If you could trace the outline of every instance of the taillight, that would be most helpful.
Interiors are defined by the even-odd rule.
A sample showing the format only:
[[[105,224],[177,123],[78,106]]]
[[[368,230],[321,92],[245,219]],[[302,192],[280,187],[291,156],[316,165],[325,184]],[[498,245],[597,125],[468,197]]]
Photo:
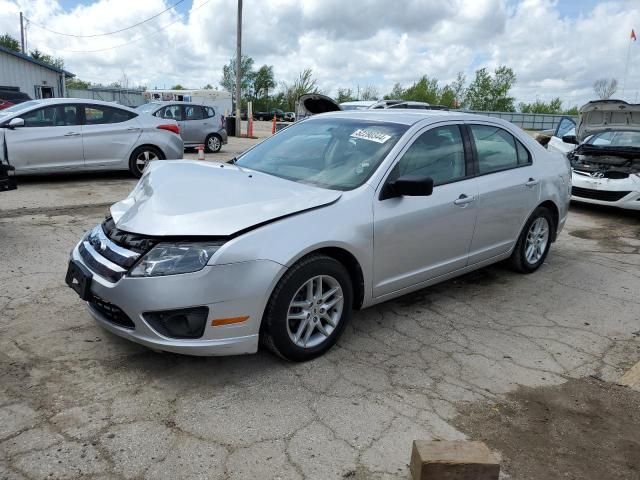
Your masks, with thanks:
[[[180,133],[180,129],[178,125],[174,124],[163,124],[156,127],[159,129],[167,130],[179,135]]]

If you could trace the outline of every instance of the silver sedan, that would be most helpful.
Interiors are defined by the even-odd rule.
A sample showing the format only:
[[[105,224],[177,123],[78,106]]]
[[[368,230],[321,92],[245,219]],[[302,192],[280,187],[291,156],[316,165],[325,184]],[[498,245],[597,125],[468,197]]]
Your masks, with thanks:
[[[498,119],[441,111],[362,110],[317,115],[287,128],[246,152],[230,165],[195,162],[165,162],[152,164],[128,198],[111,206],[111,217],[87,233],[72,252],[66,281],[88,303],[89,311],[104,329],[154,349],[197,355],[224,355],[256,352],[259,342],[288,359],[302,362],[326,352],[339,338],[355,309],[362,309],[505,259],[518,271],[531,274],[545,262],[550,246],[566,222],[572,176],[566,158],[549,152],[518,128]]]
[[[179,159],[183,157],[183,145],[178,124],[174,121],[154,117],[117,104],[94,100],[67,98],[28,101],[0,111],[0,144],[7,148],[0,148],[0,158],[7,154],[8,160],[15,168],[16,174],[27,174],[95,170],[129,170],[135,177],[140,177],[147,164],[151,161],[161,159]]]

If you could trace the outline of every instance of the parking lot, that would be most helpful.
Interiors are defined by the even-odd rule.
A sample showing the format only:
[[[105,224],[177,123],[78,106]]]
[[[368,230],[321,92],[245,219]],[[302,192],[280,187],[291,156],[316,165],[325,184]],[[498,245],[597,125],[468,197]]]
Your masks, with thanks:
[[[614,385],[640,358],[640,225],[637,213],[573,205],[567,224],[543,268],[531,275],[516,274],[500,264],[357,313],[336,347],[322,357],[304,364],[287,363],[266,352],[244,357],[202,358],[156,353],[99,329],[64,279],[69,252],[83,232],[102,220],[110,204],[124,197],[136,182],[125,173],[24,179],[17,191],[3,194],[0,203],[0,233],[3,267],[0,274],[0,478],[154,478],[407,479],[412,440],[480,438],[505,455],[505,478],[559,478],[564,471],[583,478],[638,478],[638,437],[620,435],[621,429],[638,429],[638,392]],[[532,425],[541,425],[529,406],[546,404],[576,413],[573,424],[567,415],[553,429],[566,451],[550,457],[555,444],[535,445],[500,426],[500,417],[520,407]],[[577,443],[581,424],[600,425],[590,436],[595,453],[571,465],[572,454],[590,446]],[[207,154],[207,160],[227,160],[257,141],[232,137],[220,154]],[[259,137],[267,136],[271,123],[257,121]],[[548,470],[531,470],[526,461],[543,465]],[[578,407],[589,400],[589,408]]]

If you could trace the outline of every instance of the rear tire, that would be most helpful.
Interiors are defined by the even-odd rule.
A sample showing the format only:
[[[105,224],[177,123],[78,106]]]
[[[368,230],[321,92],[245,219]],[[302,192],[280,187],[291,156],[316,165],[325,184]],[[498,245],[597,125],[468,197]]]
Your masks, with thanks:
[[[211,134],[206,137],[205,144],[205,152],[210,153],[216,153],[220,151],[222,147],[222,141],[221,137],[216,134]]]
[[[334,345],[343,332],[352,315],[353,291],[350,277],[344,266],[333,258],[323,255],[311,255],[302,259],[288,270],[273,291],[265,312],[261,338],[264,345],[282,358],[292,361],[306,361],[322,355]]]
[[[555,226],[551,212],[547,208],[539,207],[534,211],[525,224],[511,256],[509,262],[512,268],[517,271],[523,273],[531,273],[537,270],[544,262],[548,254],[552,239],[555,233]]]
[[[129,160],[129,170],[134,177],[139,178],[141,177],[146,167],[150,161],[161,160],[165,158],[161,150],[153,146],[142,146],[135,149],[132,153]]]

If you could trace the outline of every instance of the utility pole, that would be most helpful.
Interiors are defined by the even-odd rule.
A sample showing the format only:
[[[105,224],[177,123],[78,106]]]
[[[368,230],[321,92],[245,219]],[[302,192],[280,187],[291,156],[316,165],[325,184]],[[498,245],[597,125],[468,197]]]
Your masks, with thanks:
[[[24,13],[20,12],[20,20],[21,40],[21,50],[24,55],[25,53],[25,40],[24,29],[23,14]]]
[[[237,27],[237,37],[236,60],[236,77],[235,81],[236,85],[235,87],[236,97],[236,123],[235,121],[236,136],[239,137],[241,133],[241,59],[241,46],[242,24],[242,0],[238,0]]]

